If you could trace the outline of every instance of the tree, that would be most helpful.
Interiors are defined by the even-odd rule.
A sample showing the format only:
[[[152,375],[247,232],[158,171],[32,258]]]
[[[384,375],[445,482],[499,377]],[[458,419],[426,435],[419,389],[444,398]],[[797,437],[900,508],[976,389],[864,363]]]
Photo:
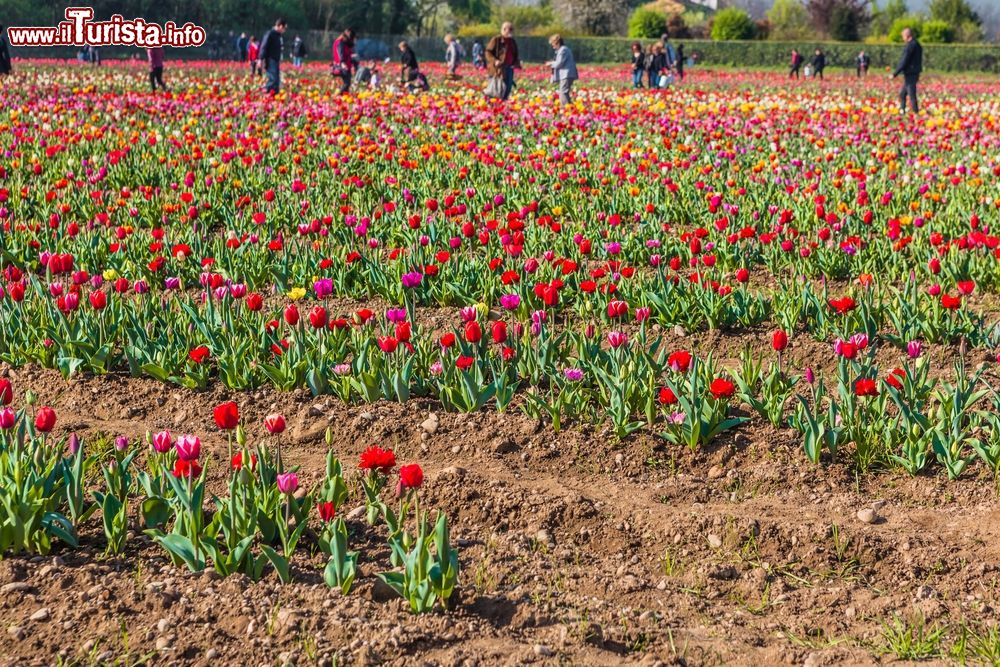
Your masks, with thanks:
[[[809,15],[801,0],[775,0],[774,5],[766,14],[771,27],[771,35],[772,39],[792,41],[806,39],[810,36]]]
[[[731,7],[721,10],[715,14],[711,30],[711,39],[718,41],[747,40],[754,38],[755,28],[752,18],[743,10]]]
[[[553,0],[552,7],[556,15],[566,27],[590,35],[604,36],[623,33],[626,26],[629,9],[628,0]]]
[[[955,37],[964,42],[973,42],[982,40],[982,21],[979,15],[972,9],[967,0],[930,0],[929,11],[931,20],[944,22],[952,28]]]
[[[807,7],[815,29],[824,35],[838,40],[841,36],[849,36],[854,35],[850,41],[857,40],[861,32],[871,20],[869,8],[869,0],[809,0]]]
[[[917,15],[908,15],[894,21],[888,33],[889,40],[894,43],[903,43],[902,34],[904,29],[909,28],[913,33],[915,37],[920,37],[922,32],[923,22],[922,18]]]
[[[644,7],[639,7],[633,13],[629,19],[628,28],[628,36],[631,38],[640,38],[645,39],[658,38],[663,34],[668,32],[668,23],[666,15],[660,12]]]
[[[681,14],[671,14],[668,19],[667,23],[668,33],[673,39],[688,39],[692,38],[692,33]]]
[[[921,37],[924,42],[929,43],[949,43],[955,40],[955,30],[953,26],[946,22],[941,20],[931,20],[923,23]]]
[[[872,34],[877,35],[887,35],[894,21],[907,15],[908,9],[905,0],[888,0],[884,9],[878,7],[877,5],[873,6],[871,29]]]

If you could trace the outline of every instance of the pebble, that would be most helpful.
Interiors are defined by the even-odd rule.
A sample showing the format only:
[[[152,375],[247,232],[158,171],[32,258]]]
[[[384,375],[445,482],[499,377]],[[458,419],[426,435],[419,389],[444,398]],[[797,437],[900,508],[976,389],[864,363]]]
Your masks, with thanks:
[[[818,652],[813,652],[808,655],[803,664],[803,667],[817,667],[821,662],[821,656]]]
[[[437,416],[432,412],[428,418],[421,422],[420,426],[423,430],[425,432],[429,434],[434,434],[438,428],[439,422]]]
[[[364,506],[360,506],[353,509],[346,514],[345,518],[349,521],[359,519],[365,515],[366,509]]]
[[[315,404],[310,407],[308,412],[310,416],[318,417],[324,415],[329,408],[329,405],[324,403],[318,403],[320,404]]]
[[[159,620],[156,627],[158,632],[162,633],[167,632],[170,628],[170,623],[168,619],[164,618]]]
[[[687,332],[682,325],[675,325],[673,329],[674,336],[683,337],[687,337]]]
[[[443,477],[456,477],[460,478],[465,476],[466,472],[464,468],[456,466],[451,466],[441,470],[440,475]]]
[[[722,546],[722,540],[717,534],[711,533],[706,537],[711,548],[717,549]]]
[[[159,637],[155,643],[155,647],[157,651],[165,651],[169,649],[171,644],[169,640],[165,637]]]
[[[536,533],[535,538],[537,542],[544,544],[551,547],[555,545],[555,541],[553,537],[550,532],[544,529],[541,529]]]
[[[211,648],[206,652],[205,656],[207,660],[214,660],[219,656],[219,652],[215,648]]]
[[[725,473],[724,469],[720,466],[716,465],[711,467],[708,473],[708,479],[717,479],[723,477]]]
[[[13,582],[3,585],[0,589],[0,593],[24,592],[32,589],[32,586],[26,582]]]
[[[30,617],[30,621],[45,621],[49,619],[51,614],[49,608],[42,608],[34,612]]]
[[[376,418],[375,417],[372,412],[363,412],[360,414],[360,418],[367,421],[372,421]]]
[[[8,634],[16,640],[20,641],[26,636],[26,632],[22,627],[18,626],[10,626],[7,630]]]
[[[537,656],[546,657],[554,656],[554,652],[552,648],[546,645],[542,644],[536,644],[534,647],[534,652]]]
[[[868,524],[873,524],[877,521],[878,517],[874,509],[869,508],[865,508],[857,511],[857,518],[862,522]]]

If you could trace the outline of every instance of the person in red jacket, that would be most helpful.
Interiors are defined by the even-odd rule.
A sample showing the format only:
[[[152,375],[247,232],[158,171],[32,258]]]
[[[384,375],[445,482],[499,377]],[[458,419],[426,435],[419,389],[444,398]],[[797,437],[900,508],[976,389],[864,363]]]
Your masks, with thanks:
[[[259,44],[255,37],[251,35],[248,46],[248,58],[251,70],[251,77],[256,76],[259,72],[258,66]]]
[[[342,82],[339,93],[344,94],[349,92],[354,70],[353,49],[355,42],[355,32],[352,28],[348,28],[334,41],[332,52],[333,61],[332,72],[333,76],[340,78]]]
[[[168,90],[163,80],[164,58],[164,49],[160,47],[147,48],[147,56],[150,68],[149,73],[149,79],[152,90],[152,92],[156,92],[157,84],[164,91]]]

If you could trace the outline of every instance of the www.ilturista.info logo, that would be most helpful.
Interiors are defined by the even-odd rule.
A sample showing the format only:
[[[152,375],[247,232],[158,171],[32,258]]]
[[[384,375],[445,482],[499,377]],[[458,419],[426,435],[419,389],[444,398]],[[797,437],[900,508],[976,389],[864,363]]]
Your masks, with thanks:
[[[132,46],[146,48],[169,46],[174,47],[202,46],[207,38],[205,29],[189,22],[177,27],[176,22],[168,21],[163,26],[140,19],[125,20],[121,15],[113,15],[109,21],[92,21],[95,11],[89,7],[68,7],[64,13],[66,20],[61,22],[55,27],[9,27],[7,31],[10,44],[15,47],[50,46]]]

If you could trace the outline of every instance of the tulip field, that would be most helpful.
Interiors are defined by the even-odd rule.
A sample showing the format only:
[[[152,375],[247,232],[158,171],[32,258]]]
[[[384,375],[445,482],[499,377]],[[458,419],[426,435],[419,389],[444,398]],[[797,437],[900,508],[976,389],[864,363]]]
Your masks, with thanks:
[[[683,82],[661,93],[630,89],[628,68],[584,65],[574,104],[561,108],[542,66],[527,67],[507,104],[484,99],[478,74],[445,83],[441,65],[428,66],[432,92],[360,91],[339,97],[323,62],[283,70],[283,93],[271,99],[235,64],[167,64],[168,93],[149,94],[141,64],[84,65],[17,61],[0,94],[0,664],[508,665],[888,664],[897,661],[1000,665],[1000,97],[995,76],[924,77],[921,115],[899,115],[895,84],[882,77],[792,83],[775,73],[694,70]]]

